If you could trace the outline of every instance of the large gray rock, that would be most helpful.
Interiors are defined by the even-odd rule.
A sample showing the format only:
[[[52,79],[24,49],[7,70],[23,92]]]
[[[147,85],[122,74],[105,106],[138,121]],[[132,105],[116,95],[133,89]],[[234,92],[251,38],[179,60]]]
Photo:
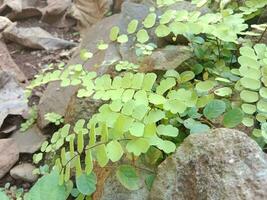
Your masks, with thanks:
[[[13,134],[12,134],[11,138],[17,143],[18,149],[20,153],[34,153],[38,150],[39,150],[42,144],[46,139],[46,136],[42,135],[40,131],[37,127],[38,126],[34,126],[28,130],[24,132],[22,132],[18,131]]]
[[[35,27],[27,28],[17,27],[16,25],[12,25],[10,26],[4,30],[3,34],[4,38],[10,40],[28,48],[37,49],[51,50],[55,50],[72,47],[76,45],[75,43],[71,42],[52,36],[51,34],[39,27]]]
[[[23,164],[18,165],[13,168],[10,170],[10,174],[14,179],[21,180],[29,182],[34,182],[38,179],[38,175],[34,175],[33,172],[34,168],[35,169],[37,168],[31,164],[27,163],[23,163]]]
[[[16,144],[14,140],[12,139],[1,139],[0,142],[0,179],[5,176],[5,175],[18,160],[19,158],[19,152]]]
[[[158,174],[152,187],[150,198],[152,200],[220,200],[224,199],[231,200],[263,200],[267,199],[267,192],[266,188],[267,180],[267,161],[266,156],[255,142],[244,133],[234,130],[221,128],[211,131],[211,133],[190,135],[177,150],[174,154],[167,158],[158,168]]]
[[[149,191],[146,185],[144,183],[141,188],[137,190],[131,191],[125,188],[117,179],[115,174],[117,173],[113,172],[105,181],[103,188],[102,196],[101,196],[100,200],[147,200],[149,196]],[[146,176],[143,174],[141,174],[141,177],[143,178]]]

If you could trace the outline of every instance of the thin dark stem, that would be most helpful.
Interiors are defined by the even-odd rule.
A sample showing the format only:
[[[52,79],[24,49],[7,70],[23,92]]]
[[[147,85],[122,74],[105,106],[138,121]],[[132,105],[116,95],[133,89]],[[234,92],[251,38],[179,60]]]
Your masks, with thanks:
[[[267,25],[264,31],[261,35],[261,36],[257,42],[258,43],[260,43],[264,36],[267,30]]]

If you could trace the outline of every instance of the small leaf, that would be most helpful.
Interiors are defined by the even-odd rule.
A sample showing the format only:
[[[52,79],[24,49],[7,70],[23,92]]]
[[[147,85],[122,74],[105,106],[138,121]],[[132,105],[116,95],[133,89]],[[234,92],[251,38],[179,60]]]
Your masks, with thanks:
[[[156,28],[155,33],[158,37],[165,37],[169,35],[171,31],[170,30],[168,26],[161,24]]]
[[[224,116],[223,122],[224,126],[229,127],[227,128],[232,128],[237,126],[238,125],[242,122],[244,116],[243,112],[239,109],[238,108],[234,108],[234,109],[228,111]]]
[[[121,159],[121,158],[123,154],[124,153],[120,143],[118,141],[114,140],[107,144],[106,149],[107,151],[107,155],[109,159],[113,162],[116,162]]]
[[[157,15],[154,13],[150,13],[150,15],[149,13],[145,19],[144,18],[143,24],[145,28],[152,28],[155,24]]]
[[[175,127],[171,125],[164,125],[162,124],[158,126],[157,129],[157,133],[160,135],[173,137],[177,137],[178,136],[179,130]]]
[[[117,38],[117,40],[119,43],[124,43],[128,42],[128,36],[125,34],[121,35]]]
[[[141,186],[141,180],[138,175],[134,167],[133,167],[129,165],[120,165],[116,172],[116,176],[120,183],[125,187],[130,190],[138,190]]]
[[[109,37],[111,41],[116,41],[119,34],[120,30],[118,26],[114,26],[113,28],[112,26]]]
[[[133,153],[136,156],[140,156],[142,152],[143,153],[146,153],[148,150],[150,146],[149,141],[148,143],[147,139],[143,138],[137,138],[139,139],[135,139],[127,143],[126,148],[129,153]]]
[[[101,167],[107,166],[105,165],[108,163],[109,159],[107,155],[106,148],[104,144],[103,144],[101,145],[100,145],[95,148],[96,150],[96,158],[100,166]]]
[[[228,96],[232,94],[232,89],[228,87],[225,87],[217,89],[213,92],[218,96],[222,96],[220,97]]]
[[[138,24],[138,20],[134,19],[128,24],[127,30],[128,34],[131,34],[135,32],[137,28]]]
[[[212,101],[208,103],[204,109],[203,113],[205,117],[206,117],[211,120],[212,119],[214,119],[218,117],[223,113],[225,112],[226,108],[226,103],[225,105],[224,101],[220,100],[212,100]]]
[[[138,31],[136,37],[137,35],[137,41],[141,43],[144,43],[148,41],[149,40],[149,36],[146,30],[142,29]]]
[[[131,134],[132,135],[138,137],[142,137],[144,133],[144,131],[145,125],[143,123],[137,122],[133,122],[129,130]]]
[[[79,191],[81,193],[85,195],[89,195],[93,194],[96,190],[96,184],[97,180],[96,179],[96,175],[93,173],[92,173],[88,175],[84,173],[83,172],[80,176],[76,177],[76,182],[77,188]]]

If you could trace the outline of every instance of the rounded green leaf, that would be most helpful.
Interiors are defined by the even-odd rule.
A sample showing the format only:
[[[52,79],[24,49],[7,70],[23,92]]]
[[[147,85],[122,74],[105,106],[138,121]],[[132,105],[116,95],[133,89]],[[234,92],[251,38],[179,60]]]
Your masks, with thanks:
[[[144,18],[143,24],[145,28],[150,28],[154,26],[155,24],[157,15],[154,13],[150,13],[150,15],[149,13],[145,19]]]
[[[123,154],[123,150],[120,143],[118,141],[114,140],[107,144],[106,148],[107,152],[107,155],[109,159],[113,162],[117,162],[121,158]]]
[[[146,30],[142,29],[138,31],[136,37],[137,35],[137,41],[141,43],[144,43],[148,41],[149,40],[149,36]]]
[[[76,177],[76,185],[79,192],[85,195],[89,195],[93,194],[96,190],[96,182],[97,184],[96,175],[93,173],[92,173],[88,175],[86,173],[82,173],[80,176]]]
[[[232,89],[228,87],[225,87],[217,89],[213,92],[218,96],[222,96],[220,97],[228,96],[232,94]]]
[[[223,124],[226,127],[231,128],[235,127],[241,123],[243,119],[244,115],[242,111],[240,109],[236,108],[235,108],[231,110],[230,110],[224,115]]]
[[[135,32],[137,28],[138,24],[138,20],[134,19],[128,24],[127,30],[128,34],[131,34]]]
[[[180,76],[180,83],[184,83],[189,81],[193,79],[194,79],[195,75],[194,72],[190,71],[185,71],[181,73]]]
[[[147,139],[143,138],[137,138],[139,139],[135,139],[127,143],[126,148],[129,153],[133,153],[136,156],[140,156],[142,152],[143,153],[146,153],[150,146],[149,141],[148,143]]]
[[[258,80],[253,79],[244,77],[240,79],[240,82],[242,86],[248,89],[255,90],[256,90],[260,89],[261,85],[261,82]]]
[[[259,92],[261,97],[267,100],[267,88],[266,87],[262,87]]]
[[[119,166],[116,172],[116,176],[120,183],[125,187],[130,190],[138,190],[141,186],[141,180],[136,171],[134,167],[129,165],[122,165],[120,166]]]
[[[247,127],[252,127],[254,125],[254,121],[253,118],[245,117],[242,121],[243,124]]]
[[[170,33],[171,32],[169,27],[165,25],[161,24],[156,28],[155,33],[158,37],[165,37],[169,35]]]
[[[206,80],[208,81],[203,81],[196,84],[196,87],[195,87],[198,92],[207,92],[211,90],[215,85],[214,81]]]
[[[173,137],[177,137],[179,133],[179,130],[175,127],[171,125],[164,125],[162,124],[158,126],[157,129],[157,133],[160,135]]]
[[[256,112],[256,106],[251,104],[242,104],[241,109],[242,107],[243,112],[247,114],[252,114]]]
[[[111,41],[116,41],[118,37],[120,30],[118,26],[115,26],[111,28],[109,37]]]
[[[221,100],[212,100],[212,101],[208,103],[204,109],[203,113],[205,117],[207,117],[209,119],[214,119],[218,117],[223,113],[225,112],[226,106],[225,102]]]
[[[119,42],[120,43],[124,43],[128,42],[128,36],[125,34],[123,34],[121,35],[117,38],[118,43]]]
[[[3,200],[9,200],[8,196],[2,191],[0,191],[0,199]]]
[[[258,101],[259,100],[259,96],[257,92],[255,92],[247,90],[243,90],[240,94],[241,99],[246,102],[249,103],[253,103]]]
[[[129,130],[131,135],[138,137],[139,137],[143,136],[144,132],[145,125],[143,123],[139,122],[133,122],[131,125],[130,129]]]
[[[262,99],[257,103],[257,108],[260,112],[267,113],[267,101],[266,101]]]

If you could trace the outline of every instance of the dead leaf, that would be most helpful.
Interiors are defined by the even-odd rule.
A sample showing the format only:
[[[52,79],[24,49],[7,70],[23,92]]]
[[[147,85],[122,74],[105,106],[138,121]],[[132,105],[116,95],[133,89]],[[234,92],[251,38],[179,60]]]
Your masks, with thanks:
[[[78,20],[79,26],[80,31],[82,32],[82,29],[89,27],[94,24],[98,21],[101,20],[104,16],[110,9],[114,1],[110,0],[75,0],[73,5],[71,9],[71,14],[74,18]]]

